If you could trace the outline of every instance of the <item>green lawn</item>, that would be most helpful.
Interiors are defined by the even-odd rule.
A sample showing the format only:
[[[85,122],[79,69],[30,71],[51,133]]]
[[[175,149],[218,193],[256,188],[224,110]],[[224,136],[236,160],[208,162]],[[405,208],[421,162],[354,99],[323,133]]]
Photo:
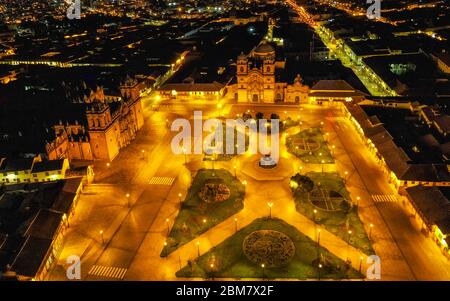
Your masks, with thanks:
[[[182,204],[182,207],[177,217],[167,240],[167,244],[161,252],[162,257],[166,256],[184,244],[190,241],[202,233],[213,227],[229,217],[242,210],[245,193],[245,186],[240,182],[234,178],[234,176],[224,169],[218,169],[214,170],[208,169],[200,169],[196,175],[185,199]],[[198,196],[205,183],[212,179],[221,179],[226,186],[230,189],[230,197],[226,200],[222,202],[209,203],[204,201]]]
[[[299,190],[295,195],[295,199],[297,211],[313,220],[315,215],[317,224],[324,226],[329,231],[347,242],[348,240],[348,230],[352,231],[350,238],[350,245],[354,246],[367,255],[371,255],[375,254],[369,239],[359,218],[356,207],[352,207],[347,213],[339,208],[335,211],[326,210],[322,207],[313,205],[310,200],[311,194]],[[324,173],[310,172],[305,175],[313,180],[315,189],[320,186],[322,188],[337,192],[346,199],[350,201],[350,197],[349,193],[346,189],[342,178],[336,173]],[[318,211],[314,215],[314,209]]]
[[[317,279],[319,276],[319,271],[317,259],[319,250],[322,258],[325,258],[326,262],[320,270],[320,275],[322,279],[331,279],[362,278],[362,275],[327,250],[321,247],[318,250],[316,242],[315,242],[300,232],[294,227],[279,219],[259,218],[224,241],[186,266],[176,273],[177,277],[229,278],[284,278],[305,279],[312,278]],[[292,258],[285,266],[281,267],[264,268],[249,260],[243,252],[242,247],[245,238],[251,233],[258,230],[272,230],[281,232],[287,235],[293,242],[295,246],[295,252]]]
[[[288,151],[303,161],[307,163],[311,163],[320,164],[324,159],[324,163],[334,163],[334,159],[329,149],[326,141],[322,132],[320,128],[309,128],[298,133],[294,135],[288,136],[286,140],[286,144]]]

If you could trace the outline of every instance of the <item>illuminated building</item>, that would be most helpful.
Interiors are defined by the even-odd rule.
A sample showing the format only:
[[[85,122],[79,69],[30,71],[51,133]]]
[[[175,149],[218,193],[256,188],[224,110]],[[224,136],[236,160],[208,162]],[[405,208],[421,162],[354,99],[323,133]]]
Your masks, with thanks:
[[[121,87],[121,98],[114,98],[105,96],[103,89],[99,87],[95,90],[90,90],[82,96],[85,104],[85,115],[87,122],[86,127],[78,124],[79,123],[62,125],[62,122],[54,127],[56,138],[45,146],[49,159],[66,158],[70,160],[103,160],[112,161],[117,155],[120,149],[130,143],[135,137],[138,130],[142,127],[144,122],[140,96],[141,89],[139,83],[135,79],[128,78]]]
[[[15,159],[3,158],[0,162],[0,175],[1,183],[8,184],[13,184],[37,182],[43,182],[59,180],[65,178],[67,169],[69,171],[69,163],[67,159],[51,160],[42,160],[40,156],[32,158],[23,158]]]
[[[229,87],[234,96],[234,100],[238,102],[263,103],[288,102],[298,103],[301,102],[306,102],[309,89],[307,86],[303,85],[301,77],[298,75],[293,84],[277,81],[278,75],[285,67],[285,61],[277,61],[274,47],[266,41],[262,41],[257,47],[253,49],[249,55],[241,54],[237,60],[237,84],[233,85]]]

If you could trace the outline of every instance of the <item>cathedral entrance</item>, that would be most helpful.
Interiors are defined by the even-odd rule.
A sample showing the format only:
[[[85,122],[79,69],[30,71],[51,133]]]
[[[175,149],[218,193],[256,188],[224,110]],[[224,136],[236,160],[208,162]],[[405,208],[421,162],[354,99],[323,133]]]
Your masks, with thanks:
[[[253,102],[259,102],[259,95],[257,94],[253,94],[252,99]]]

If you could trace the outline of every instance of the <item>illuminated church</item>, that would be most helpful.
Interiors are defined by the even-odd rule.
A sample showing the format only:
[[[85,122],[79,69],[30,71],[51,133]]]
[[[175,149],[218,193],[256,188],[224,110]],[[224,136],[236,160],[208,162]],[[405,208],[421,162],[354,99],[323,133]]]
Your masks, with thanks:
[[[242,54],[238,57],[236,65],[237,69],[236,75],[237,83],[230,86],[229,89],[234,94],[234,100],[238,102],[259,103],[265,103],[288,102],[292,103],[307,102],[308,98],[309,86],[303,85],[300,75],[297,76],[292,84],[277,81],[280,73],[284,72],[285,64],[285,60],[277,60],[275,49],[268,41],[264,40],[247,55]]]

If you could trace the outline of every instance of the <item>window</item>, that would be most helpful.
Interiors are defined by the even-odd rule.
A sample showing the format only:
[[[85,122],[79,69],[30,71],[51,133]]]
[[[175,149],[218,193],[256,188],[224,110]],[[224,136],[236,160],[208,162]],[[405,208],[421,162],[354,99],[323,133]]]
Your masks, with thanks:
[[[35,174],[34,172],[33,177],[36,178],[37,176],[36,172]]]
[[[49,172],[45,172],[45,175],[48,176],[49,176]]]

